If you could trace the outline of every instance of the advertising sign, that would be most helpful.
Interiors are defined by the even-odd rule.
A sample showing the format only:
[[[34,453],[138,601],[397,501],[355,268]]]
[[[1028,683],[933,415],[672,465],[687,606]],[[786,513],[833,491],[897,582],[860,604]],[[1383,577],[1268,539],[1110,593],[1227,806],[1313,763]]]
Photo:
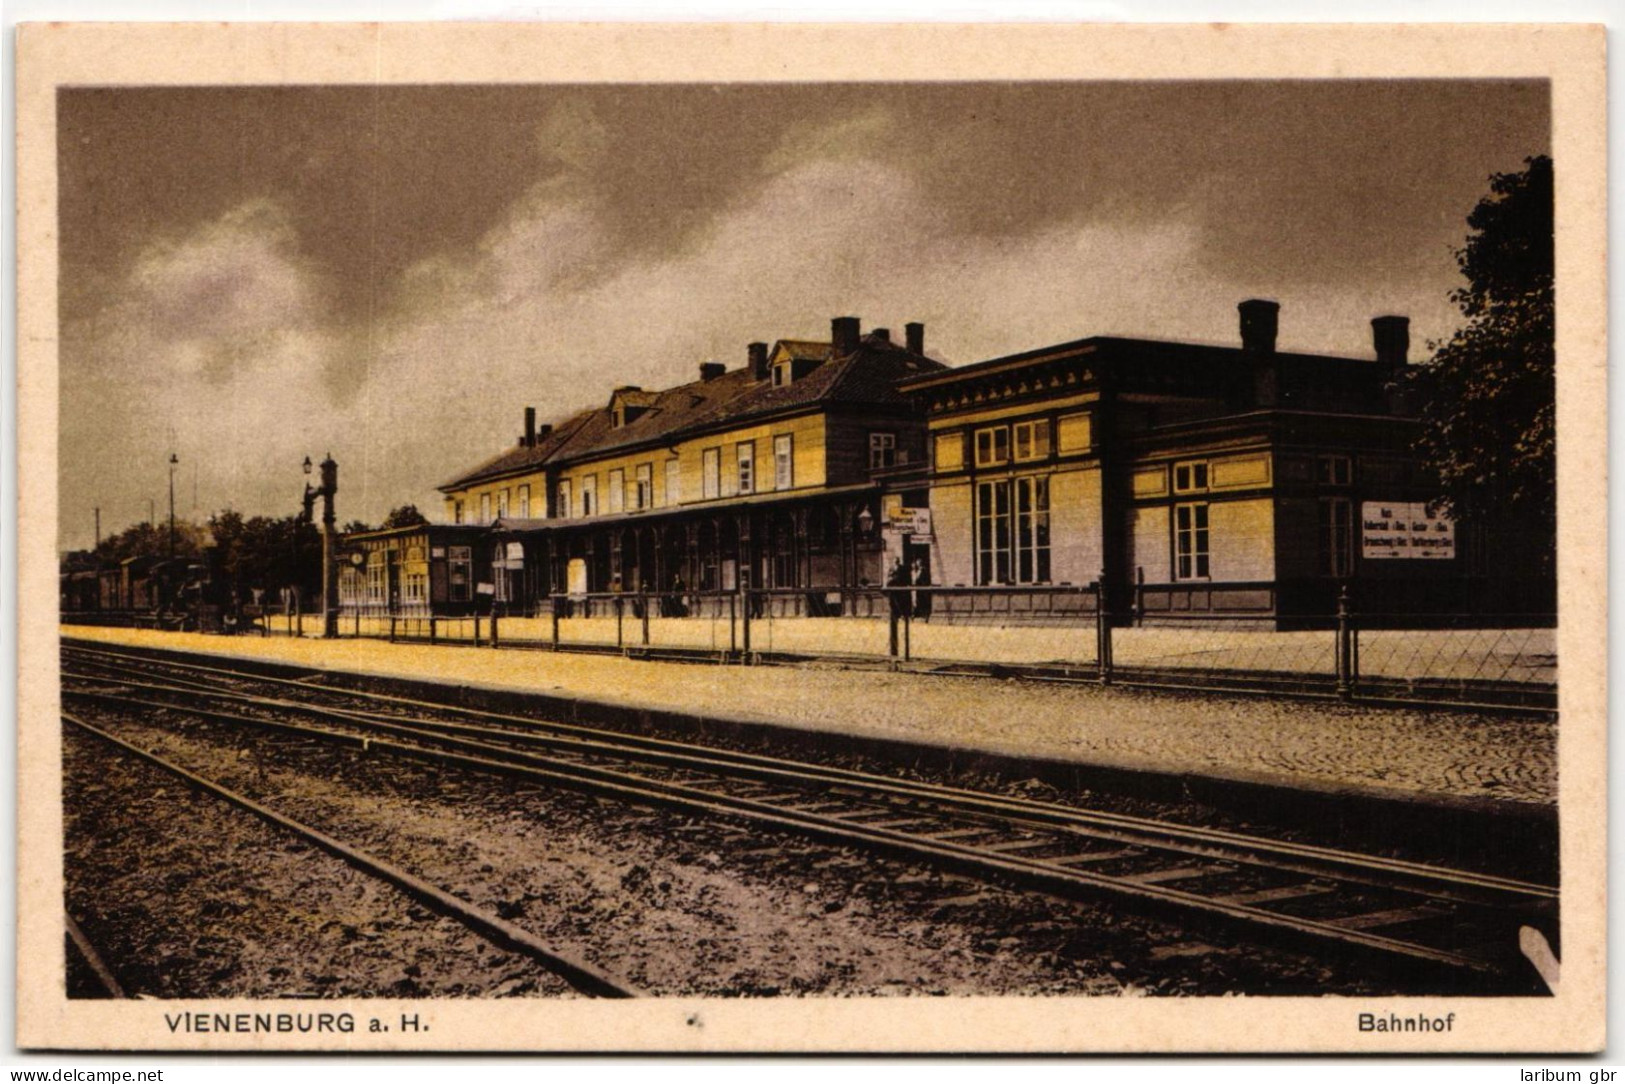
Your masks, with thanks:
[[[1361,504],[1361,552],[1364,559],[1451,559],[1455,557],[1455,523],[1450,517],[1430,513],[1425,502],[1368,502]]]
[[[927,536],[931,535],[931,510],[927,508],[897,507],[888,509],[887,528],[904,535]]]

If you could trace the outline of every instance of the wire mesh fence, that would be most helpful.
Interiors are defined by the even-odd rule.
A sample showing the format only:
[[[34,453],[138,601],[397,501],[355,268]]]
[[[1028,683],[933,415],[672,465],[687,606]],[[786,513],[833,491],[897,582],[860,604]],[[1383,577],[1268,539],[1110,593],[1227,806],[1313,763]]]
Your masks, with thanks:
[[[1557,689],[1556,627],[1529,627],[1527,616],[1478,617],[1470,628],[1446,622],[1440,627],[1422,630],[1397,627],[1401,615],[1365,615],[1355,619],[1379,626],[1358,631],[1354,664],[1357,685],[1370,694],[1447,696],[1464,699],[1516,696]]]
[[[1344,594],[1332,613],[1260,614],[1110,612],[1095,585],[952,587],[913,585],[851,589],[763,589],[655,594],[584,593],[543,597],[526,611],[502,608],[458,615],[390,612],[384,607],[342,609],[336,617],[336,635],[406,642],[609,652],[736,661],[866,660],[919,669],[1021,672],[1121,684],[1277,690],[1371,699],[1556,707],[1557,639],[1555,615],[1427,615],[1356,612]],[[247,631],[276,636],[323,636],[323,614],[274,612],[261,615]]]

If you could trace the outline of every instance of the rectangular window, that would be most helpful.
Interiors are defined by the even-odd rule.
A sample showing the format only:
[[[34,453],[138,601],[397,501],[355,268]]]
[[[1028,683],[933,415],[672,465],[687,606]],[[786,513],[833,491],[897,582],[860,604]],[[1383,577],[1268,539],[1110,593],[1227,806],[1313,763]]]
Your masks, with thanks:
[[[978,429],[975,434],[975,462],[978,467],[1006,464],[1010,459],[1010,433],[1007,425]]]
[[[981,585],[1011,583],[1011,525],[1010,484],[1006,482],[984,482],[978,484],[975,514],[976,526],[976,582]]]
[[[677,506],[681,499],[681,485],[680,460],[677,456],[666,461],[665,468],[665,504],[669,507]]]
[[[480,500],[480,524],[486,524],[491,522],[491,493],[481,493]]]
[[[707,500],[716,499],[720,494],[720,448],[709,448],[702,451],[702,498]]]
[[[1050,579],[1049,479],[1045,477],[1028,477],[1016,479],[1016,583],[1047,583]]]
[[[1208,464],[1204,462],[1189,462],[1176,464],[1174,470],[1174,491],[1178,493],[1205,492],[1209,488],[1208,471]]]
[[[889,468],[896,464],[896,433],[886,432],[872,432],[870,436],[869,466],[871,471]]]
[[[1342,455],[1326,455],[1317,458],[1317,467],[1319,482],[1324,485],[1345,486],[1350,485],[1352,478],[1352,466],[1350,457]]]
[[[366,597],[369,604],[382,605],[386,602],[386,552],[382,550],[373,550],[368,556]]]
[[[454,504],[453,522],[457,524],[462,524],[465,519],[465,502],[462,500],[457,500]]]
[[[557,483],[556,506],[556,517],[561,518],[569,518],[572,513],[572,499],[571,484],[569,480],[562,480]]]
[[[450,590],[450,600],[454,602],[467,602],[472,596],[472,548],[467,546],[449,546],[447,551],[448,555]]]
[[[1319,505],[1319,566],[1323,574],[1335,577],[1345,577],[1351,574],[1352,554],[1352,504],[1345,497],[1322,500]]]
[[[775,488],[781,490],[793,488],[793,437],[789,434],[775,436],[773,445],[774,449]]]
[[[608,472],[607,487],[607,512],[611,514],[619,513],[624,510],[625,484],[625,474],[623,469],[615,469]]]
[[[428,575],[426,566],[413,566],[403,571],[402,590],[403,601],[412,604],[422,604],[428,601]]]
[[[522,519],[531,519],[530,502],[531,488],[529,484],[525,484],[518,487],[518,516]]]
[[[754,492],[754,441],[745,441],[737,444],[738,492],[742,494],[748,494]]]
[[[1047,418],[1038,420],[1018,423],[1013,427],[1014,443],[1014,458],[1018,461],[1026,461],[1048,459],[1050,452],[1050,424]]]
[[[596,474],[589,474],[581,477],[581,516],[588,517],[597,514],[596,487]]]
[[[1181,504],[1175,506],[1175,566],[1176,580],[1205,579],[1210,577],[1209,550],[1209,505],[1204,504]]]
[[[653,506],[653,493],[652,464],[640,464],[635,469],[635,481],[634,506],[635,510],[645,510]]]
[[[976,583],[981,584],[1033,584],[1050,582],[1051,573],[1049,479],[1045,477],[1026,477],[1009,481],[985,482],[977,484],[975,513]]]
[[[508,516],[509,512],[509,503],[510,493],[509,489],[505,488],[498,492],[498,501],[497,514],[499,518]]]

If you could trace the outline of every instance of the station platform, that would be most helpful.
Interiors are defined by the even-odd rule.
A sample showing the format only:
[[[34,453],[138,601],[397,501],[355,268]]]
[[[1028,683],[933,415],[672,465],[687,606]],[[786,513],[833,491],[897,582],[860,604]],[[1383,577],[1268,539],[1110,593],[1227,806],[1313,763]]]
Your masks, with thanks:
[[[354,640],[242,637],[71,626],[61,634],[79,640],[255,659],[301,667],[500,690],[708,724],[841,738],[849,743],[977,756],[1016,765],[1073,766],[1083,771],[1212,781],[1268,791],[1296,791],[1546,819],[1556,814],[1556,719],[1423,708],[1389,708],[1267,696],[1205,695],[807,665],[746,667],[631,659],[614,656]]]

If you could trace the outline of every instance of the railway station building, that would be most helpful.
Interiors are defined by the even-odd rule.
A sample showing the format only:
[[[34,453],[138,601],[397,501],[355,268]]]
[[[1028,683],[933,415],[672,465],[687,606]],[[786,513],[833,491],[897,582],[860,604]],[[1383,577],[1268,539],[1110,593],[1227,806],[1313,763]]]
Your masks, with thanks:
[[[463,616],[489,611],[491,603],[491,563],[486,528],[471,525],[425,524],[349,534],[341,547],[338,583],[340,613],[363,616]]]
[[[881,504],[887,472],[920,462],[926,450],[926,424],[898,382],[943,371],[944,365],[924,355],[924,325],[910,323],[900,344],[882,327],[863,333],[857,317],[836,317],[828,341],[792,339],[749,343],[741,367],[703,362],[695,380],[663,390],[618,386],[602,405],[540,427],[529,407],[516,445],[441,485],[448,521],[490,530],[494,602],[508,612],[533,613],[547,597],[614,592],[701,595],[753,588],[777,614],[823,615],[866,612],[885,603],[866,589],[884,580]]]
[[[1342,585],[1357,583],[1360,608],[1368,613],[1460,610],[1470,602],[1472,544],[1427,505],[1438,493],[1424,464],[1410,451],[1418,425],[1396,381],[1407,362],[1408,320],[1386,315],[1372,320],[1373,357],[1359,358],[1310,355],[1277,350],[1278,304],[1261,299],[1240,303],[1240,345],[1216,346],[1115,337],[1082,339],[904,379],[899,386],[928,428],[929,456],[893,484],[925,495],[929,523],[905,540],[915,555],[928,560],[933,583],[966,586],[1100,584],[1113,614],[1142,620],[1203,614],[1281,619],[1330,616]]]

